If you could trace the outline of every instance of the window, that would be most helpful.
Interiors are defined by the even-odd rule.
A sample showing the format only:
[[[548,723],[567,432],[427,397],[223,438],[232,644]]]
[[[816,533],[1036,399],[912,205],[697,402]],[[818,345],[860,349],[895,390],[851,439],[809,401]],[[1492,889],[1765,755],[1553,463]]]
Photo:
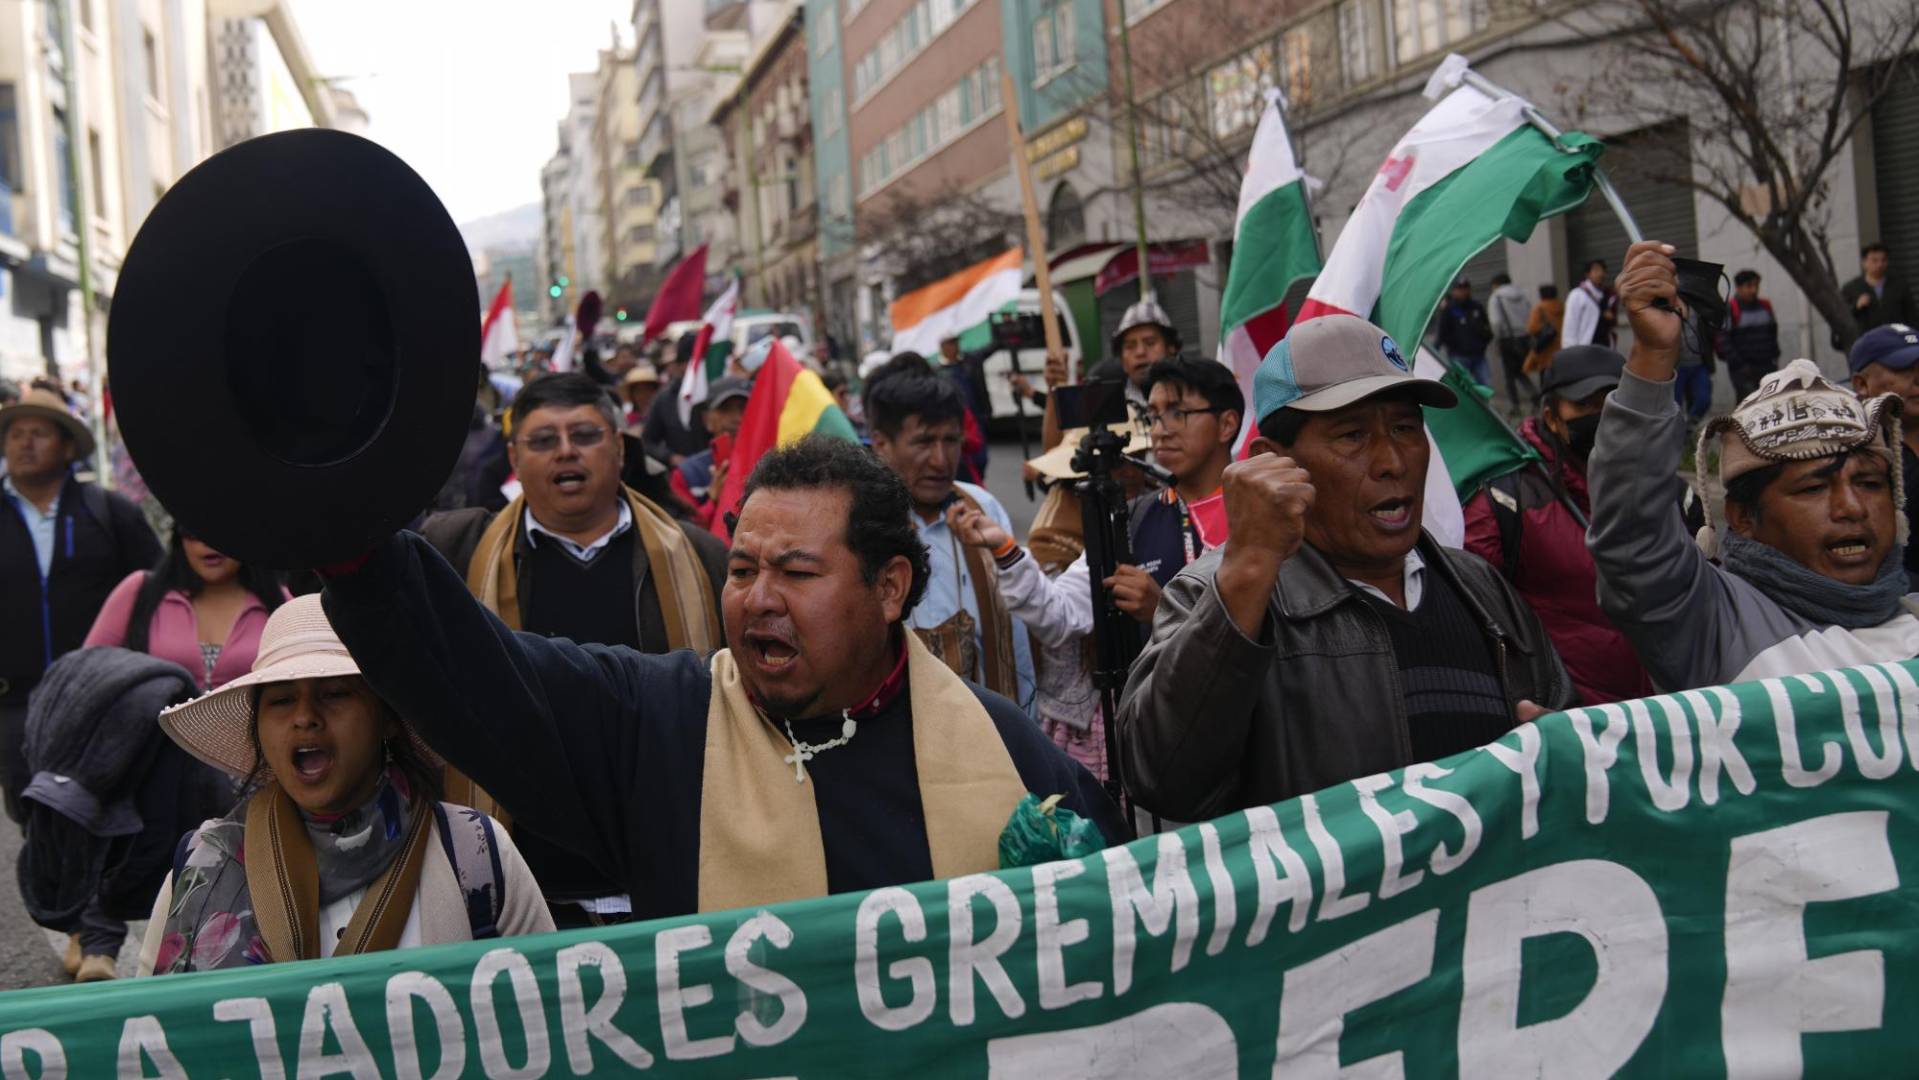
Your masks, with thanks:
[[[1207,76],[1212,132],[1216,138],[1225,139],[1256,125],[1263,110],[1262,89],[1272,83],[1273,55],[1271,45],[1263,45],[1212,69]]]
[[[919,0],[881,35],[875,46],[855,61],[854,68],[853,100],[860,101],[910,61],[977,0]]]
[[[837,31],[839,23],[836,3],[831,0],[826,2],[813,22],[814,55],[819,58],[825,58],[835,49],[838,43]]]
[[[1396,64],[1405,64],[1472,35],[1485,27],[1487,16],[1483,0],[1391,0]]]
[[[52,111],[53,148],[61,181],[60,214],[62,227],[69,232],[74,231],[77,218],[77,190],[72,160],[69,150],[69,130],[67,116],[63,109],[56,107]]]
[[[17,102],[15,85],[11,83],[0,83],[0,184],[17,193],[24,189],[22,171]]]
[[[821,139],[832,137],[840,131],[844,123],[844,105],[842,96],[836,86],[821,94],[819,127]]]
[[[93,204],[91,209],[93,217],[106,217],[105,201],[104,170],[99,132],[90,128],[87,137],[88,158],[85,164],[90,174],[90,187]]]
[[[1056,190],[1049,205],[1046,224],[1047,243],[1050,250],[1057,251],[1083,243],[1086,237],[1083,202],[1070,183],[1062,183]]]
[[[952,87],[889,134],[860,158],[859,191],[864,197],[959,136],[965,130],[999,108],[999,62],[995,56],[964,76]]]
[[[1312,86],[1311,75],[1311,40],[1308,28],[1301,26],[1288,31],[1282,37],[1280,42],[1281,70],[1283,94],[1292,107],[1303,107],[1310,103]]]
[[[152,31],[143,28],[142,37],[146,79],[148,94],[156,100],[161,99],[161,76],[159,55],[156,40]]]
[[[1073,66],[1076,58],[1074,13],[1071,0],[1062,0],[1054,4],[1035,21],[1033,28],[1035,86],[1044,84]]]
[[[1340,42],[1344,84],[1350,87],[1366,82],[1380,74],[1377,32],[1377,0],[1348,0],[1337,8],[1338,37]]]

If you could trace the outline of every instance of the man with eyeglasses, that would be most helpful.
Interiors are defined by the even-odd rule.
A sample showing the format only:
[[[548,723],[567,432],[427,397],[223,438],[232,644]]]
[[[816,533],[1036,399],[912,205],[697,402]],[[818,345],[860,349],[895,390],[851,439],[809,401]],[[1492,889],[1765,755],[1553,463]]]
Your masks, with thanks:
[[[1227,529],[1221,485],[1241,428],[1245,399],[1230,370],[1216,361],[1175,356],[1155,363],[1146,376],[1146,412],[1156,464],[1173,475],[1172,487],[1138,496],[1130,505],[1129,533],[1134,561],[1104,581],[1118,607],[1140,623],[1151,625],[1164,584],[1207,551],[1224,543]],[[1000,588],[1008,610],[1048,648],[1063,646],[1092,632],[1093,614],[1088,562],[1083,554],[1057,577],[1047,578],[1034,558],[992,517],[957,504],[948,511],[949,522],[963,543],[992,551],[998,561]],[[1049,715],[1042,702],[1041,720],[1057,743],[1104,778],[1104,734],[1097,716],[1080,710],[1071,717]]]
[[[523,493],[497,515],[478,508],[429,516],[419,531],[463,576],[475,596],[512,628],[587,644],[622,645],[655,655],[686,647],[706,654],[722,646],[719,600],[727,550],[708,532],[674,518],[661,506],[620,483],[625,454],[617,407],[610,395],[585,373],[563,373],[530,382],[514,400],[508,454]],[[563,846],[563,840],[515,830],[515,838],[548,899],[559,928],[622,920],[631,908],[609,876]],[[517,808],[498,804],[449,769],[448,798],[489,810],[504,821]]]

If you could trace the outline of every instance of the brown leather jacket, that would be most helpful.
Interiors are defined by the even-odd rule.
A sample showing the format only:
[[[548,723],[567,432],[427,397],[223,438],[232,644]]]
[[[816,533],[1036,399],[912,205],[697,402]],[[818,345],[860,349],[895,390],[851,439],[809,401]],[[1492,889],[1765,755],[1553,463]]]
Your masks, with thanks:
[[[1178,821],[1199,821],[1414,763],[1392,645],[1381,621],[1317,551],[1304,545],[1282,568],[1259,640],[1248,639],[1231,620],[1213,582],[1221,553],[1211,553],[1185,568],[1163,590],[1151,640],[1132,669],[1120,710],[1120,744],[1127,790],[1144,808]],[[1509,703],[1527,699],[1551,710],[1576,704],[1576,692],[1539,621],[1498,574],[1478,556],[1443,547],[1423,532],[1418,544],[1428,572],[1446,576],[1481,623]]]

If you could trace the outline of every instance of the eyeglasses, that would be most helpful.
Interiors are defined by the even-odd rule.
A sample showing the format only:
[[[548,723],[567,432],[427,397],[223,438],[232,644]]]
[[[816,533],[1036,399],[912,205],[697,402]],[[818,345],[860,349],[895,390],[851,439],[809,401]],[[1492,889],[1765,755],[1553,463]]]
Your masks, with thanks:
[[[1162,411],[1148,410],[1141,416],[1149,431],[1158,426],[1164,426],[1168,432],[1176,432],[1184,430],[1191,416],[1201,414],[1217,414],[1223,411],[1220,407],[1192,408],[1175,407]]]
[[[580,424],[566,429],[566,439],[574,448],[587,449],[598,445],[606,439],[609,431],[602,425]],[[556,429],[543,429],[520,437],[518,441],[530,451],[543,454],[555,451],[560,447],[561,433]]]

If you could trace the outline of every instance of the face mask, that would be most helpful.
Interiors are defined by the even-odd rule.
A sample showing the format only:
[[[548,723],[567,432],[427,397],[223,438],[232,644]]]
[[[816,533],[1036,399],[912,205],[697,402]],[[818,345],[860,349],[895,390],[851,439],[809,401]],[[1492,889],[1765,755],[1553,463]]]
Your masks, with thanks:
[[[1595,444],[1596,436],[1602,414],[1595,413],[1563,422],[1567,430],[1566,440],[1569,448],[1575,457],[1583,461],[1588,459]]]

